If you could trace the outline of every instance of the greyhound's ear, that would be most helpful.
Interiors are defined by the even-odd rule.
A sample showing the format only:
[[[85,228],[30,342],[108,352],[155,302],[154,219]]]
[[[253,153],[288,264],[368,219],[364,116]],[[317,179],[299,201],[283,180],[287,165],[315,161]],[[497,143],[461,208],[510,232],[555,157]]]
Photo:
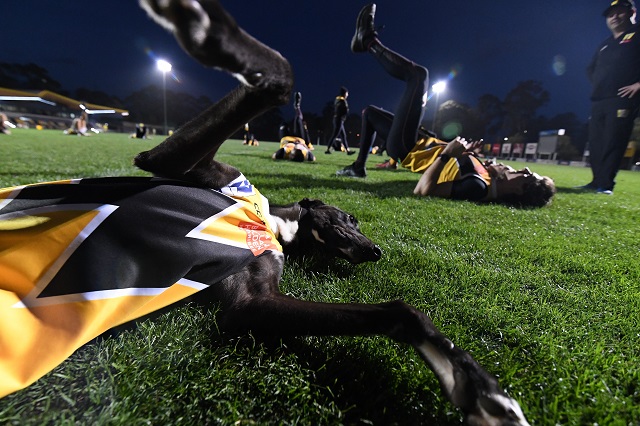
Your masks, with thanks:
[[[297,203],[302,207],[306,209],[309,209],[324,205],[326,204],[319,200],[313,200],[306,198],[305,198]]]

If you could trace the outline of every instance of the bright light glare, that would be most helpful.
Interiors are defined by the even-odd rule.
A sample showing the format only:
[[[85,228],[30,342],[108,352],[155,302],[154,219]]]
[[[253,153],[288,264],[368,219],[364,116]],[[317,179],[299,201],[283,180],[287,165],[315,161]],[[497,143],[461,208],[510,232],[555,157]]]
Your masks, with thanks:
[[[165,61],[167,60],[159,59],[156,63],[159,70],[164,73],[169,72],[172,70],[172,66],[169,62]]]
[[[84,108],[84,111],[88,114],[112,114],[116,112],[115,110],[91,110]]]
[[[54,106],[56,105],[55,102],[50,101],[34,96],[0,96],[0,101],[33,101],[40,102]]]
[[[446,81],[440,81],[436,83],[432,86],[432,88],[433,92],[437,94],[441,93],[446,89],[446,85],[447,85]]]

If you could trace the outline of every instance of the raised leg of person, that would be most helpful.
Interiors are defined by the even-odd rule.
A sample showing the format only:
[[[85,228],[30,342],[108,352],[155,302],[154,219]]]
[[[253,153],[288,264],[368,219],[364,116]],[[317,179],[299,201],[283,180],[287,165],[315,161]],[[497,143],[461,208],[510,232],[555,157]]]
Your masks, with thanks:
[[[411,150],[415,145],[418,130],[424,111],[425,101],[424,97],[428,87],[428,70],[383,45],[379,40],[375,39],[369,46],[369,50],[389,75],[406,83],[401,99],[395,111],[395,116],[387,139],[387,150],[390,156],[396,160],[401,161]]]
[[[402,160],[413,147],[416,141],[419,125],[422,118],[424,107],[424,97],[428,84],[428,70],[383,45],[378,38],[374,23],[376,10],[376,4],[369,4],[362,8],[356,20],[356,29],[351,44],[351,50],[355,53],[368,52],[374,55],[378,62],[388,74],[395,78],[406,82],[406,86],[399,104],[395,112],[395,118],[386,141],[388,153],[396,160]]]
[[[355,177],[366,178],[366,164],[374,139],[378,136],[386,141],[390,131],[394,118],[393,114],[375,106],[370,105],[362,111],[362,126],[359,152],[356,161],[350,165],[336,172],[336,176]]]
[[[359,167],[365,167],[368,156],[376,136],[386,141],[388,137],[394,118],[393,114],[378,107],[370,105],[363,110],[362,115],[362,124],[360,144],[360,150],[357,158],[354,164]]]

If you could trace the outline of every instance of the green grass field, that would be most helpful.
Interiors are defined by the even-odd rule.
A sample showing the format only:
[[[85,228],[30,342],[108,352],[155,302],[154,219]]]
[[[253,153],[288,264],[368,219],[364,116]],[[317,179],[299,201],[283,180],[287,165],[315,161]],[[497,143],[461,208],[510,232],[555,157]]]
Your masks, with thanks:
[[[560,188],[552,207],[532,210],[414,197],[411,192],[419,176],[402,169],[394,172],[371,170],[364,181],[334,178],[334,172],[354,159],[343,154],[324,155],[320,147],[316,164],[281,163],[269,159],[278,146],[268,142],[252,148],[231,140],[223,146],[217,158],[238,167],[275,205],[312,197],[340,207],[358,217],[363,232],[384,249],[383,259],[376,263],[352,266],[340,260],[329,266],[286,264],[282,284],[283,292],[305,299],[336,302],[379,302],[400,298],[429,314],[437,326],[459,346],[469,351],[519,402],[533,425],[640,425],[640,172],[620,171],[614,196],[575,192],[571,188],[589,181],[589,168],[530,164],[535,171],[553,177]],[[434,376],[410,348],[383,338],[303,338],[258,342],[250,336],[232,337],[219,335],[212,312],[189,304],[114,336],[86,345],[55,370],[26,389],[0,400],[0,424],[227,425],[270,424],[329,425],[344,424],[453,425],[461,423],[461,414],[445,401]],[[131,166],[131,157],[161,140],[139,142],[120,134],[104,134],[86,138],[70,137],[53,131],[15,130],[13,136],[0,135],[0,187],[46,180],[107,175],[144,175]],[[371,165],[382,158],[373,156]]]

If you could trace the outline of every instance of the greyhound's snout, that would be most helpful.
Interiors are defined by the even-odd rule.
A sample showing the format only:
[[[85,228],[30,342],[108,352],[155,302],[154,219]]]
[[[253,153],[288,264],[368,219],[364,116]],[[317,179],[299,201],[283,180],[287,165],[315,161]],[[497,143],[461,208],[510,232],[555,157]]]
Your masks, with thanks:
[[[374,244],[369,246],[361,246],[360,249],[345,251],[343,252],[347,260],[354,264],[358,264],[366,262],[375,262],[381,259],[382,253],[382,249]]]
[[[377,261],[381,258],[382,254],[382,250],[379,246],[375,245],[374,245],[371,252],[370,261]]]

